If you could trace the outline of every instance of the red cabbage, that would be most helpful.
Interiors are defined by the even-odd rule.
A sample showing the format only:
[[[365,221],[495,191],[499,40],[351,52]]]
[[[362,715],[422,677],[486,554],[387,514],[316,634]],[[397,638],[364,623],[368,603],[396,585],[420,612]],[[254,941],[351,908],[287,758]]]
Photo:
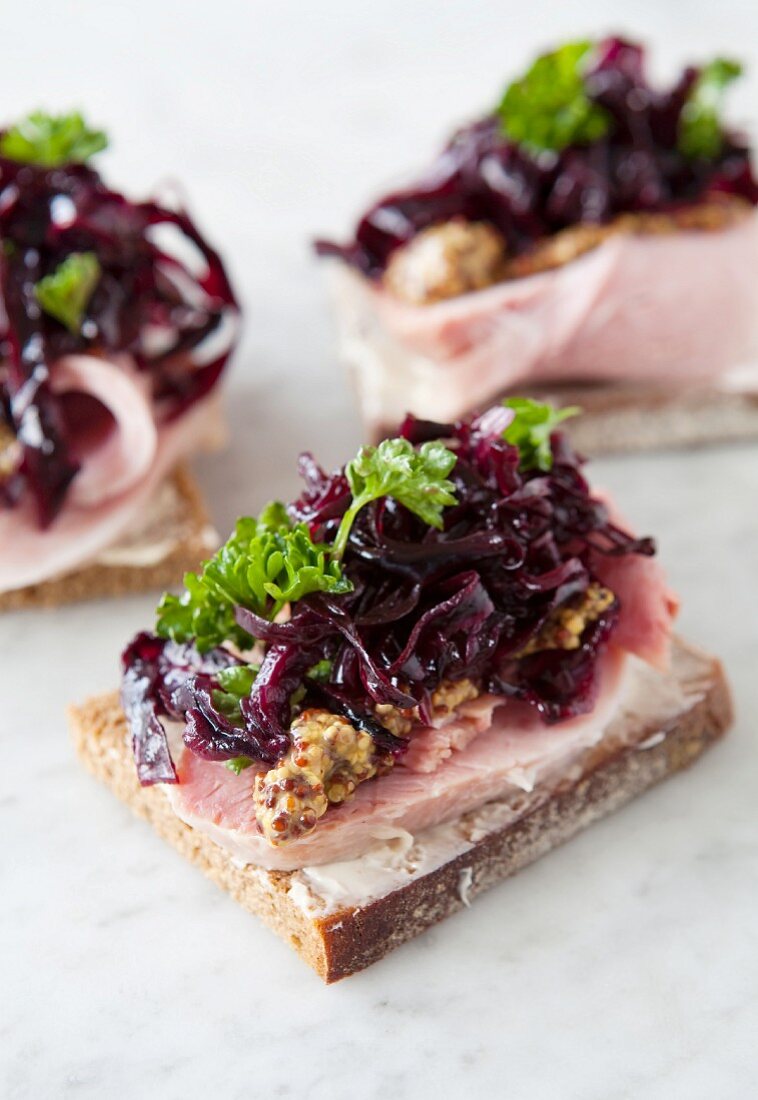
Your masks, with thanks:
[[[223,349],[208,362],[199,362],[199,350],[236,308],[235,298],[221,261],[185,212],[172,210],[153,202],[134,203],[106,187],[96,171],[80,163],[48,168],[0,157],[0,270],[5,319],[0,325],[0,360],[8,365],[0,375],[0,431],[12,432],[21,444],[19,465],[0,481],[0,503],[15,504],[25,491],[33,496],[40,525],[45,526],[54,519],[77,472],[60,396],[54,394],[49,381],[56,360],[67,353],[89,351],[128,352],[151,380],[153,397],[164,421],[177,416],[214,387],[231,351],[233,338],[223,339]],[[74,252],[94,252],[102,271],[78,333],[73,333],[39,308],[33,287]],[[170,225],[201,254],[205,269],[199,276],[155,241],[153,230]],[[161,351],[150,350],[144,338],[148,327],[162,335]]]
[[[610,522],[606,505],[594,498],[567,438],[557,431],[551,437],[552,465],[549,470],[520,470],[518,448],[502,440],[503,415],[495,410],[471,421],[438,425],[408,417],[401,430],[412,443],[442,438],[458,457],[450,476],[456,487],[457,503],[444,509],[442,530],[431,528],[390,497],[379,500],[361,510],[351,531],[342,565],[354,588],[346,595],[312,594],[294,603],[288,621],[271,622],[242,607],[236,607],[236,622],[264,647],[265,655],[249,696],[241,699],[237,725],[213,703],[214,670],[224,649],[202,658],[185,646],[170,650],[158,639],[159,660],[143,654],[151,636],[139,635],[139,646],[126,651],[124,661],[143,757],[153,752],[167,777],[161,738],[145,700],[154,699],[157,715],[172,707],[186,719],[188,748],[209,760],[245,755],[271,764],[286,751],[295,706],[326,706],[370,733],[384,752],[400,755],[405,746],[377,721],[377,704],[418,711],[428,721],[432,695],[441,682],[471,678],[484,690],[525,701],[550,723],[588,711],[594,704],[599,658],[613,634],[621,609],[618,598],[584,629],[577,649],[524,651],[556,610],[581,597],[598,579],[592,571],[598,555],[654,554],[652,540],[634,538]],[[290,515],[307,519],[314,541],[329,540],[350,500],[343,469],[327,475],[309,458],[300,463],[307,480],[304,494],[289,506]],[[167,694],[171,660],[181,687]]]
[[[557,153],[535,155],[503,135],[499,118],[493,114],[460,129],[418,182],[382,197],[360,218],[353,241],[344,246],[327,241],[316,242],[319,255],[336,255],[371,277],[380,276],[392,252],[424,229],[456,217],[490,223],[502,233],[511,257],[527,252],[539,239],[578,223],[603,223],[622,213],[664,211],[718,192],[737,196],[758,204],[758,186],[752,172],[748,147],[738,134],[726,131],[721,151],[713,158],[687,158],[676,145],[681,111],[700,70],[688,68],[669,91],[655,91],[646,80],[642,48],[617,37],[599,43],[592,66],[583,79],[588,97],[608,112],[613,122],[608,134],[588,144],[572,145]]]
[[[182,689],[199,673],[210,674],[240,662],[222,647],[201,656],[193,646],[182,646],[141,631],[122,653],[122,670],[121,701],[132,733],[132,746],[141,785],[177,781],[162,716],[184,721],[187,709],[187,699],[182,697]]]

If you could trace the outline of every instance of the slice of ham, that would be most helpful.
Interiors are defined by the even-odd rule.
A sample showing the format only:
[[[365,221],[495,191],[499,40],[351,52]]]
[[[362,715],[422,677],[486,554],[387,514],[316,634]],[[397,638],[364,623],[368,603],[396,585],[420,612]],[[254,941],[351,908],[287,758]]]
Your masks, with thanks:
[[[412,833],[452,819],[518,786],[529,789],[542,775],[575,758],[581,750],[597,742],[619,706],[625,663],[630,653],[662,671],[668,667],[676,601],[668,589],[658,560],[633,554],[615,558],[598,555],[594,567],[601,580],[618,594],[621,608],[611,647],[601,657],[598,695],[592,713],[547,727],[530,707],[486,694],[463,704],[449,721],[416,732],[403,761],[389,774],[360,786],[353,801],[330,809],[311,834],[280,848],[271,847],[258,832],[251,795],[255,772],[252,768],[236,776],[221,763],[203,760],[179,744],[177,785],[163,787],[175,812],[186,823],[210,836],[236,858],[272,870],[286,870],[353,859],[390,829]]]
[[[682,230],[664,236],[614,235],[592,251],[554,270],[507,282],[432,305],[406,305],[337,260],[332,266],[343,356],[356,378],[363,416],[373,432],[400,420],[406,411],[445,422],[482,405],[507,388],[526,383],[613,380],[660,382],[701,382],[718,378],[758,355],[758,283],[750,276],[758,264],[758,213],[752,213],[731,227],[713,231]]]
[[[670,665],[672,625],[679,606],[677,598],[668,587],[664,572],[657,559],[635,555],[614,558],[597,554],[591,567],[599,579],[616,594],[623,609],[613,636],[614,643],[664,672]]]
[[[403,766],[412,771],[422,773],[432,772],[455,752],[463,751],[478,735],[490,727],[495,709],[502,704],[502,699],[494,695],[486,694],[464,703],[443,724],[426,727],[415,733],[402,760]]]
[[[114,414],[116,439],[108,439],[97,452],[85,458],[82,475],[84,487],[78,497],[74,490],[54,523],[44,531],[38,527],[31,500],[26,500],[13,509],[0,510],[0,591],[10,591],[63,574],[95,558],[139,521],[156,489],[181,459],[196,451],[216,447],[224,437],[218,394],[194,404],[182,417],[157,428],[151,413],[147,424],[144,393],[135,374],[91,357],[71,356],[60,375],[62,388],[75,387],[106,401]],[[113,480],[113,486],[108,485],[108,474]]]
[[[666,671],[670,665],[673,622],[679,610],[679,599],[669,587],[659,558],[634,554],[615,557],[594,552],[590,563],[593,574],[618,597],[621,609],[613,637],[614,643],[661,671]],[[622,530],[632,531],[632,525],[628,524],[608,492],[594,488],[592,494],[607,505],[611,521]]]
[[[672,625],[677,603],[670,592],[659,561],[635,553],[613,559],[597,553],[593,570],[619,596],[620,610],[612,645],[603,655],[598,673],[598,693],[592,713],[547,727],[527,705],[485,694],[461,705],[449,721],[417,731],[404,759],[391,773],[361,786],[352,801],[332,808],[310,834],[278,849],[267,844],[257,828],[252,797],[255,769],[235,775],[221,763],[203,760],[180,744],[177,756],[178,784],[163,787],[177,815],[238,858],[269,870],[292,870],[356,857],[372,845],[377,836],[387,836],[387,828],[412,833],[453,819],[519,786],[528,789],[541,775],[597,741],[618,707],[628,653],[663,671],[669,666]],[[609,505],[618,526],[624,526],[610,501]]]
[[[598,742],[617,707],[624,683],[625,653],[615,648],[605,653],[601,675],[601,689],[593,713],[546,727],[531,708],[506,700],[494,710],[486,729],[460,750],[453,749],[432,772],[421,772],[399,765],[389,774],[359,787],[353,800],[331,809],[311,833],[280,848],[272,847],[258,834],[251,794],[253,780],[252,769],[235,775],[221,764],[205,761],[185,749],[178,762],[179,785],[163,787],[176,813],[184,822],[208,835],[236,858],[272,870],[288,870],[354,858],[367,849],[379,836],[386,838],[389,831],[414,833],[459,816],[517,787],[530,790],[541,777],[574,760],[577,754]]]
[[[111,361],[90,355],[69,355],[58,361],[52,374],[53,388],[56,393],[82,393],[95,397],[112,415],[115,424],[99,445],[83,454],[79,453],[80,469],[73,482],[64,506],[90,508],[126,492],[146,475],[155,456],[158,444],[158,435],[145,375],[140,376],[127,355]]]

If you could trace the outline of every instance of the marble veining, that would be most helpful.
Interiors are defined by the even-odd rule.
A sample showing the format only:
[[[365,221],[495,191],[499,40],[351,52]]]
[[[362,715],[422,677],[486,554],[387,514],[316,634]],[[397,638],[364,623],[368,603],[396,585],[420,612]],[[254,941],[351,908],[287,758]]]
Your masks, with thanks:
[[[65,702],[113,686],[123,640],[151,620],[152,597],[0,618],[0,1095],[4,1100],[282,1097],[312,1100],[499,1097],[557,1100],[742,1100],[755,1095],[758,1012],[758,831],[756,827],[758,675],[758,449],[740,448],[597,463],[594,478],[616,492],[631,523],[659,536],[661,553],[683,602],[681,632],[722,655],[734,686],[738,721],[732,736],[697,766],[589,831],[363,975],[326,989],[293,954],[170,850],[76,765],[65,731]],[[641,3],[631,16],[620,0],[586,0],[581,10],[549,0],[516,7],[491,0],[430,6],[419,0],[384,0],[381,5],[198,3],[40,3],[4,9],[3,118],[34,107],[82,105],[115,135],[105,168],[115,181],[139,192],[166,175],[183,180],[200,223],[227,252],[249,315],[228,404],[236,448],[206,461],[200,475],[222,532],[237,514],[295,490],[295,451],[309,446],[329,465],[358,442],[349,392],[337,381],[326,295],[306,242],[313,233],[339,233],[374,187],[426,155],[451,120],[465,117],[496,95],[504,76],[534,44],[614,24],[658,38],[658,67],[720,51],[757,63],[755,12],[741,0]],[[755,73],[734,97],[735,117],[757,118]]]

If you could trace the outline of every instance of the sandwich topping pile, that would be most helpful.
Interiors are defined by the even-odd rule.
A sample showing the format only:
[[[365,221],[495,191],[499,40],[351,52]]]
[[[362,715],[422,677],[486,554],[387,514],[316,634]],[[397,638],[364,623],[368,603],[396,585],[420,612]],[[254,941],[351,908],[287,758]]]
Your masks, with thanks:
[[[580,253],[598,242],[592,229],[631,214],[651,216],[647,231],[663,231],[666,214],[674,227],[683,209],[698,204],[697,228],[721,227],[737,201],[746,208],[758,202],[758,190],[745,140],[721,122],[723,94],[742,71],[736,62],[719,58],[699,67],[687,67],[671,87],[660,91],[646,78],[643,47],[618,38],[570,42],[538,58],[524,75],[508,86],[497,109],[458,131],[419,181],[379,199],[360,220],[353,241],[345,246],[320,241],[319,253],[338,256],[371,278],[383,278],[389,290],[409,302],[429,303],[560,263],[565,257],[548,252],[533,261],[539,244],[570,227],[587,227],[586,232],[569,237],[562,249]]]
[[[495,733],[494,712],[548,743],[595,711],[625,652],[662,666],[667,658],[672,609],[650,540],[634,538],[612,519],[607,504],[592,493],[559,423],[573,412],[514,398],[473,419],[446,425],[407,417],[397,437],[363,449],[342,469],[326,474],[308,453],[299,458],[304,492],[290,504],[270,503],[257,518],[240,518],[230,539],[198,574],[187,574],[181,596],[165,595],[158,609],[156,633],[139,633],[123,653],[122,701],[128,720],[140,783],[162,784],[181,818],[244,841],[251,861],[280,868],[318,862],[353,849],[334,840],[348,823],[354,839],[381,804],[413,809],[415,826],[454,812],[443,796],[454,758],[462,760]],[[487,753],[488,783],[497,771],[497,740]],[[461,787],[470,800],[473,771]]]
[[[23,561],[44,558],[44,546],[56,547],[56,538],[41,542],[38,537],[67,527],[62,518],[72,511],[71,535],[90,532],[108,516],[110,522],[105,541],[113,536],[113,498],[122,500],[151,472],[164,472],[188,446],[178,427],[215,387],[232,347],[236,302],[222,263],[185,212],[152,201],[134,202],[106,185],[90,159],[108,144],[104,132],[90,128],[78,113],[55,117],[37,111],[0,134],[0,525],[0,589],[39,578],[25,572]]]

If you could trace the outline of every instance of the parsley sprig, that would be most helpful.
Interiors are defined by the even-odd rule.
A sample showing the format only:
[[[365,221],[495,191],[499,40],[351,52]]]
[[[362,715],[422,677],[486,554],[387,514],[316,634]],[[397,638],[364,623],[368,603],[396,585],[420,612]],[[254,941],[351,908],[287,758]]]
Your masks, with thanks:
[[[456,461],[456,455],[437,440],[425,443],[416,451],[406,439],[389,439],[374,447],[364,447],[345,470],[353,498],[341,521],[334,543],[315,543],[305,523],[292,524],[282,503],[270,503],[257,518],[240,518],[230,539],[203,567],[200,573],[187,573],[184,578],[185,590],[180,596],[165,593],[158,608],[157,633],[181,643],[194,641],[201,653],[228,640],[244,650],[254,641],[235,621],[235,606],[241,606],[271,620],[286,606],[314,592],[345,594],[354,588],[340,565],[352,526],[361,508],[381,497],[391,496],[431,526],[442,528],[442,509],[456,502],[453,483],[447,478]]]
[[[242,664],[220,669],[216,674],[216,680],[219,687],[213,690],[212,701],[219,711],[232,721],[241,724],[243,720],[240,705],[242,699],[250,695],[251,689],[259,670],[258,666],[251,664]]]
[[[240,707],[242,699],[249,696],[259,669],[255,664],[229,666],[216,672],[216,679],[219,687],[212,692],[212,700],[215,707],[233,723],[241,725],[245,722]],[[255,761],[250,757],[243,755],[226,760],[224,765],[237,775],[252,765]]]
[[[0,135],[0,155],[16,161],[46,167],[56,167],[66,164],[86,162],[91,156],[107,147],[108,139],[104,131],[90,128],[80,113],[76,112],[55,116],[42,111],[34,111]]]
[[[352,586],[337,562],[329,558],[329,545],[313,543],[306,524],[292,524],[282,503],[268,504],[259,518],[245,517],[238,520],[233,535],[203,567],[200,574],[189,573],[184,576],[185,591],[180,597],[165,593],[158,609],[157,632],[179,642],[194,641],[202,653],[228,640],[244,649],[252,645],[252,638],[236,623],[234,611],[236,605],[245,607],[266,618],[273,619],[285,605],[317,591],[339,594],[350,591]]]
[[[606,134],[610,125],[610,117],[604,109],[591,101],[587,95],[584,82],[584,69],[594,44],[587,39],[568,43],[537,58],[525,74],[506,89],[498,109],[503,131],[510,139],[535,151],[559,151],[569,145],[595,141]]]
[[[687,157],[709,159],[718,156],[722,149],[724,138],[720,117],[725,91],[742,74],[742,67],[738,62],[723,58],[716,58],[701,70],[691,90],[680,117],[678,139],[679,150]]]
[[[449,478],[457,456],[439,440],[428,441],[416,449],[407,439],[395,438],[362,449],[344,471],[353,497],[339,524],[334,543],[314,542],[306,523],[293,523],[282,503],[269,503],[258,518],[241,517],[227,543],[198,572],[184,575],[185,591],[179,596],[165,593],[157,610],[157,633],[180,643],[193,642],[201,653],[227,641],[247,650],[255,640],[236,623],[235,607],[244,607],[272,621],[284,607],[312,593],[347,594],[354,589],[341,564],[354,522],[362,509],[379,498],[391,497],[433,528],[443,528],[443,509],[457,503],[454,484]],[[548,470],[552,467],[551,434],[559,424],[579,411],[575,408],[556,409],[529,399],[509,398],[503,403],[514,412],[514,419],[504,431],[503,439],[519,448],[521,470]],[[240,666],[220,672],[215,704],[233,719],[239,717],[239,700],[249,693],[256,671],[253,666]],[[329,672],[322,662],[308,672],[316,680]]]
[[[80,332],[83,317],[101,275],[101,269],[97,256],[91,252],[75,253],[70,254],[53,272],[40,280],[35,286],[35,295],[42,309],[64,325],[75,335]]]
[[[502,434],[505,441],[518,447],[520,454],[520,470],[527,471],[537,469],[547,473],[552,467],[553,458],[550,440],[552,434],[563,421],[579,414],[581,410],[577,407],[554,408],[550,405],[537,402],[531,399],[514,397],[505,400],[503,404],[514,411],[514,419]]]
[[[423,444],[416,451],[407,439],[393,438],[381,442],[377,447],[363,446],[357,457],[346,466],[346,475],[352,494],[352,502],[342,518],[332,549],[333,557],[339,561],[343,556],[352,526],[360,510],[368,504],[382,497],[392,497],[430,526],[441,529],[443,525],[442,512],[445,507],[456,503],[453,483],[447,479],[456,461],[456,455],[439,441],[430,441]]]

